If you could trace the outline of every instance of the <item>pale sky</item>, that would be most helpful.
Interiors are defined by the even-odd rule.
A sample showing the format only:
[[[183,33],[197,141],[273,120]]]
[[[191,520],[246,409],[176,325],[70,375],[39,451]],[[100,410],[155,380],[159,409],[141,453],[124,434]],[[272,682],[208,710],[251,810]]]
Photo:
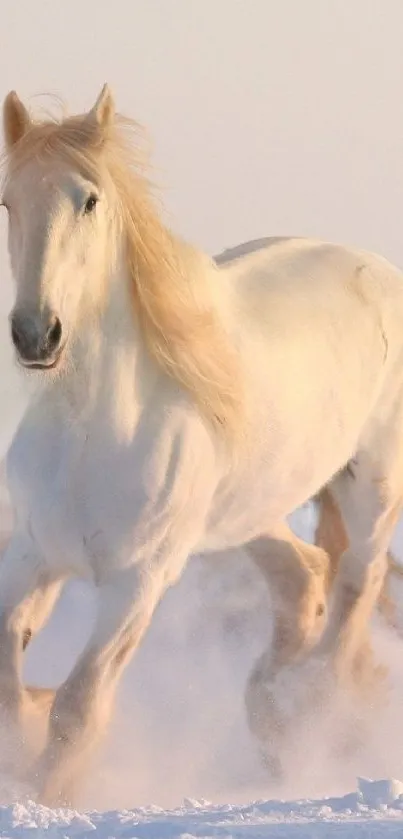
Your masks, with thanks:
[[[274,234],[311,235],[376,250],[403,266],[403,0],[112,0],[5,0],[1,3],[0,66],[0,97],[13,87],[25,100],[41,92],[60,93],[73,111],[89,108],[106,80],[114,91],[118,109],[146,124],[153,142],[158,180],[163,184],[166,209],[176,230],[210,252],[253,238]],[[3,397],[10,362],[6,316],[12,295],[5,244],[5,217],[0,217],[0,259],[2,282],[0,297],[0,398],[7,411],[14,399]]]

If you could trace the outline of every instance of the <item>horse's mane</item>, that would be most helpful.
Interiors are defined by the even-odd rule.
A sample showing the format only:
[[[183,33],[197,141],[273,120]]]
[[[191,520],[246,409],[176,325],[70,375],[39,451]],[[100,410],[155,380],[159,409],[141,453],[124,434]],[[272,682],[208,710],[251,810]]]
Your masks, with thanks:
[[[193,397],[204,415],[218,428],[234,438],[240,430],[242,410],[241,371],[236,352],[214,306],[211,291],[214,267],[212,261],[175,238],[163,223],[157,209],[152,187],[148,178],[147,161],[140,140],[144,135],[138,123],[116,114],[113,124],[107,128],[101,127],[86,115],[57,120],[50,118],[32,123],[28,131],[4,156],[5,174],[7,179],[23,164],[34,157],[62,159],[96,181],[99,176],[101,159],[105,164],[118,192],[121,227],[126,237],[129,272],[132,279],[133,298],[146,342],[150,352],[163,370],[182,385]]]

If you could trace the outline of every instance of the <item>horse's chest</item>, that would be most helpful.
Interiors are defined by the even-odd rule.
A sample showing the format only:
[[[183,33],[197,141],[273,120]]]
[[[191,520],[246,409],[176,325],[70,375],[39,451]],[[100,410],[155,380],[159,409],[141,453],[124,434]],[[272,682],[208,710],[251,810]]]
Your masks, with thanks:
[[[10,487],[18,512],[29,525],[33,537],[45,559],[54,566],[59,565],[81,575],[99,575],[106,563],[110,564],[112,556],[119,562],[119,553],[126,552],[132,513],[128,483],[128,468],[123,461],[118,464],[85,433],[59,427],[56,433],[49,429],[45,435],[26,432],[17,436],[9,456]]]

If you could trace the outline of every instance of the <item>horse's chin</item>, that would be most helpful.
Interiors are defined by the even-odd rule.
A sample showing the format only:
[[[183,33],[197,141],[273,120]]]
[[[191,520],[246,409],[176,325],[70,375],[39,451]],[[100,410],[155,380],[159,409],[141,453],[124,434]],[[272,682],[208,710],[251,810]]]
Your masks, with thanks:
[[[54,372],[61,367],[62,358],[64,354],[64,347],[62,347],[54,357],[48,361],[44,362],[34,361],[28,361],[17,355],[18,364],[27,372],[39,372],[45,374]]]

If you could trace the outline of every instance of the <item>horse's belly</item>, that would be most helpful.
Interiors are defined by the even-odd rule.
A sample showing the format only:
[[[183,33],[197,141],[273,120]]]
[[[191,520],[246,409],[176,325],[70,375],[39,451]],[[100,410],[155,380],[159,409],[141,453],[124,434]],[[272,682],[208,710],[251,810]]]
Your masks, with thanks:
[[[255,462],[241,475],[219,488],[214,499],[201,549],[211,551],[222,550],[247,543],[265,532],[269,532],[317,492],[338,471],[344,467],[355,451],[351,435],[339,435],[338,446],[330,446],[326,434],[322,435],[322,440],[310,435],[302,439],[297,429],[294,435],[290,435],[288,445],[277,441],[266,450],[259,449]]]
[[[215,499],[200,549],[200,551],[216,551],[234,547],[247,543],[264,532],[268,532],[301,504],[306,499],[307,493],[301,493],[300,484],[290,484],[284,492],[277,492],[273,480],[274,475],[267,475],[265,480],[259,480],[240,482],[235,491],[226,493]]]

